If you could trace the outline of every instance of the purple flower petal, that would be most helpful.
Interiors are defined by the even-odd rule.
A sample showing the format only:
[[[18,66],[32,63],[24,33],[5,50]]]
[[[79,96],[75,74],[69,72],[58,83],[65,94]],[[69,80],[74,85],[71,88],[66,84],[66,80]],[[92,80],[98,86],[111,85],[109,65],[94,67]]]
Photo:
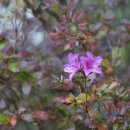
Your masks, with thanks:
[[[70,73],[69,78],[69,80],[72,80],[76,72],[78,72],[80,69],[80,64],[78,60],[78,58],[79,54],[77,53],[73,54],[71,53],[70,52],[68,56],[69,64],[65,64],[64,67],[64,71]]]
[[[69,77],[69,81],[73,81],[72,80],[77,71],[72,71],[74,72],[70,74]]]
[[[82,56],[80,58],[81,63],[83,66],[84,68],[85,66],[85,65],[87,58]]]
[[[79,54],[77,53],[74,54],[70,53],[69,53],[68,57],[69,63],[76,64],[74,63],[78,63],[78,58]]]
[[[64,66],[64,71],[70,73],[71,73],[75,70],[74,69],[71,65],[67,64],[65,65]]]
[[[88,51],[87,53],[86,51],[86,54],[88,58],[92,58],[93,60],[94,57],[92,53]]]
[[[96,65],[100,65],[102,63],[102,59],[101,56],[97,56],[96,58],[95,56],[95,63]]]
[[[80,59],[80,63],[78,59],[79,55],[78,53],[73,54],[71,53],[70,52],[68,56],[69,64],[65,64],[64,67],[64,71],[70,73],[69,78],[69,80],[72,80],[74,76],[79,70],[83,70],[86,76],[86,77],[91,73],[93,73],[102,74],[102,70],[100,66],[102,61],[102,57],[98,56],[94,56],[91,52],[88,52],[86,53],[87,57],[85,57],[81,56]]]
[[[86,53],[87,57],[83,57],[83,56],[80,58],[84,73],[85,73],[86,77],[91,73],[103,74],[102,73],[102,71],[100,66],[102,61],[102,58],[99,56],[94,57],[92,53],[90,52],[88,52]]]

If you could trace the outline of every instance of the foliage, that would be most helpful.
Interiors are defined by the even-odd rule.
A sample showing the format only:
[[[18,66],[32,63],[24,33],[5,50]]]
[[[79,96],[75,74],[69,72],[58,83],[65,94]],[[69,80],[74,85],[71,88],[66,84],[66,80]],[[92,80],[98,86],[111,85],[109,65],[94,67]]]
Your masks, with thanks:
[[[130,1],[128,0],[55,0],[17,0],[16,2],[7,0],[1,0],[0,6],[1,10],[0,15],[0,93],[0,120],[1,130],[52,130],[84,130],[88,129],[103,130],[130,130],[130,109],[130,88],[129,84],[130,76],[130,57],[129,53],[130,47],[130,23],[129,19],[130,15],[129,11]]]
[[[9,123],[10,122],[10,118],[6,115],[2,114],[0,114],[0,123],[1,125],[5,125]]]

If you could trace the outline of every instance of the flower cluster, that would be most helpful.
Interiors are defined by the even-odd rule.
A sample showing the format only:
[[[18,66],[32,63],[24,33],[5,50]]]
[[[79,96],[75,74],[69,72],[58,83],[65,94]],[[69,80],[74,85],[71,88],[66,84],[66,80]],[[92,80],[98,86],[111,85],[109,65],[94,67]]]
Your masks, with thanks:
[[[88,52],[86,53],[87,57],[81,56],[79,61],[79,54],[77,53],[73,54],[71,53],[70,52],[68,56],[69,64],[65,64],[64,67],[64,71],[70,73],[69,78],[69,80],[72,80],[75,74],[80,71],[81,72],[83,72],[86,76],[86,77],[91,73],[93,73],[102,74],[102,70],[100,66],[101,66],[102,61],[102,57],[100,56],[92,56],[94,55],[90,52]]]

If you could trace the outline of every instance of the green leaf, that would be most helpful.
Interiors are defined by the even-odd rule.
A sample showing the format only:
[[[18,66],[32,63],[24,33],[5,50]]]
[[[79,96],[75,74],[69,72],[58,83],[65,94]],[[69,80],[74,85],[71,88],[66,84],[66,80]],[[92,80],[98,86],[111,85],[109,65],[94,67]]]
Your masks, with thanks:
[[[97,93],[99,96],[100,97],[101,97],[108,93],[113,93],[113,92],[118,85],[119,85],[118,82],[115,81],[110,84],[103,84],[99,89]],[[107,95],[108,98],[112,98],[110,97]]]
[[[51,6],[52,9],[57,12],[62,14],[64,11],[59,7],[61,6],[56,5],[58,4],[52,3]]]
[[[7,125],[10,121],[10,120],[9,116],[8,116],[4,114],[0,114],[0,125]]]
[[[130,129],[130,125],[126,122],[125,121],[124,130],[129,130]]]
[[[0,53],[0,60],[3,60],[8,59],[8,56],[4,54]]]
[[[0,49],[3,49],[6,45],[8,42],[8,40],[6,39],[0,39]]]
[[[90,96],[84,93],[81,93],[81,95],[80,93],[78,97],[76,97],[77,103],[86,103],[86,98],[88,102],[89,98],[90,100]]]
[[[22,68],[17,74],[16,72],[15,78],[16,80],[25,81],[30,81],[34,80],[34,78],[33,74],[29,73],[25,68]]]
[[[17,66],[18,68],[18,64],[16,63],[10,63],[8,67],[9,67],[9,71],[10,70],[13,72],[17,72],[18,71]]]
[[[66,106],[60,105],[62,106],[58,106],[57,108],[59,113],[63,115],[64,116],[69,116],[73,114],[74,114],[75,110],[70,108],[69,110]]]
[[[113,126],[113,130],[119,130],[119,125],[116,123],[114,123]]]
[[[69,114],[68,110],[65,106],[62,106],[58,107],[58,112],[64,116],[67,116]]]
[[[14,14],[15,8],[16,10],[16,4],[15,6],[14,2],[10,2],[9,6],[8,6],[6,14],[3,14],[6,16],[10,18],[12,18]]]
[[[9,60],[8,67],[10,71],[14,72],[14,73],[19,71],[19,67],[18,69],[19,65],[17,58],[13,58]]]
[[[75,25],[72,25],[70,28],[73,34],[74,32],[74,35],[77,31],[77,29]]]
[[[115,67],[119,67],[120,70],[126,69],[128,66],[130,62],[129,58],[130,59],[129,51],[130,47],[130,44],[126,44],[128,45],[125,45],[121,47],[116,47],[112,48],[111,55],[112,63]]]
[[[122,19],[124,14],[121,8],[117,8],[114,10],[115,16],[115,17],[117,20],[121,20]]]

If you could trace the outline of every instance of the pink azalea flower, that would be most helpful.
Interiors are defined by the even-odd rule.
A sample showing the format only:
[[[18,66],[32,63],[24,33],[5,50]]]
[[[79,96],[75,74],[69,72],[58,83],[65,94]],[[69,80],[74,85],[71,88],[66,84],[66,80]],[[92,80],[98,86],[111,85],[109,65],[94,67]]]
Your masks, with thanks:
[[[80,69],[80,64],[78,60],[78,58],[79,54],[75,53],[76,54],[69,53],[68,57],[69,63],[70,64],[65,64],[64,67],[64,71],[70,73],[69,78],[70,82],[72,80],[74,76]]]
[[[99,56],[94,57],[92,53],[90,52],[88,52],[86,53],[87,57],[83,57],[83,56],[80,58],[82,66],[83,66],[83,70],[86,76],[86,77],[91,73],[103,74],[102,73],[102,71],[100,66],[102,61],[102,58]]]

